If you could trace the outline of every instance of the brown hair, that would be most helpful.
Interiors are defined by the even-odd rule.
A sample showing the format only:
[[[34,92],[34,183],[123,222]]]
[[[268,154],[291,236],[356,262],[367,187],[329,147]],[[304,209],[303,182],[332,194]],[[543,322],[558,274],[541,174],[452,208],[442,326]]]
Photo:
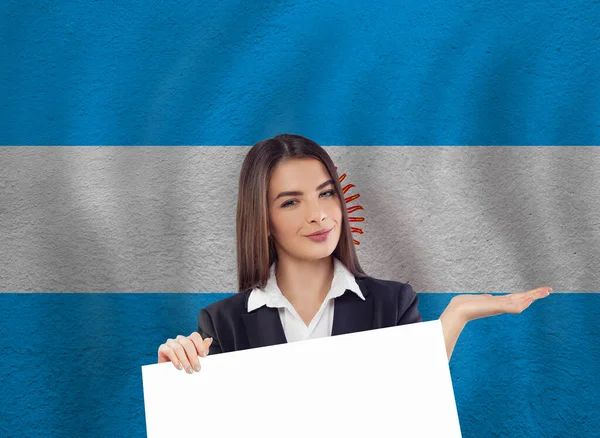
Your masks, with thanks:
[[[278,259],[273,240],[269,236],[269,223],[267,195],[268,185],[272,174],[277,164],[283,160],[294,158],[312,157],[323,163],[334,182],[337,196],[339,197],[342,208],[342,225],[339,241],[333,253],[356,278],[366,276],[359,264],[354,245],[340,182],[334,163],[325,150],[312,140],[298,135],[282,134],[255,144],[245,157],[240,174],[236,220],[238,288],[239,292],[258,287],[262,288],[266,285],[269,275],[269,269],[272,263]]]

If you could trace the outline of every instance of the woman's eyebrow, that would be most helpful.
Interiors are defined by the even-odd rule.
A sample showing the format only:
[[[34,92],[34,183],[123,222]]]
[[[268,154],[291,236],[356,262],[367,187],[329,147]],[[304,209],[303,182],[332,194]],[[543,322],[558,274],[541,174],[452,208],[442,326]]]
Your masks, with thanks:
[[[274,198],[273,202],[282,197],[287,196],[299,196],[303,195],[303,192],[297,191],[285,191],[280,193],[279,193],[276,198]],[[316,187],[315,191],[321,190],[323,188],[331,184],[334,184],[334,181],[331,179]]]

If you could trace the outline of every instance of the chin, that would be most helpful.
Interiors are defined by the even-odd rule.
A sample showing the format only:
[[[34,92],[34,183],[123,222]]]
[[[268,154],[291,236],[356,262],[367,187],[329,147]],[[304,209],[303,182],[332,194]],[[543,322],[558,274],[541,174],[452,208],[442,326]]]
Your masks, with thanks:
[[[311,242],[308,243],[308,247],[305,246],[306,250],[305,250],[302,258],[306,259],[315,260],[325,258],[331,256],[334,252],[338,244],[338,240],[335,240],[324,245],[318,244],[314,244]]]
[[[331,255],[332,255],[333,251],[331,253],[315,254],[302,254],[304,255],[298,257],[299,260],[310,261],[316,261],[321,260],[327,258]]]

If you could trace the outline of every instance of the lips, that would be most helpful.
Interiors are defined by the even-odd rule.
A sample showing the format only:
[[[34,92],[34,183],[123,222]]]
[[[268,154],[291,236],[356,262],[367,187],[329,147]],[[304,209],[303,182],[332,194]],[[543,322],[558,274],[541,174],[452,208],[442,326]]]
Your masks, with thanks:
[[[308,237],[317,236],[326,234],[330,232],[333,228],[333,226],[331,229],[321,230],[313,233],[309,235],[306,236]]]

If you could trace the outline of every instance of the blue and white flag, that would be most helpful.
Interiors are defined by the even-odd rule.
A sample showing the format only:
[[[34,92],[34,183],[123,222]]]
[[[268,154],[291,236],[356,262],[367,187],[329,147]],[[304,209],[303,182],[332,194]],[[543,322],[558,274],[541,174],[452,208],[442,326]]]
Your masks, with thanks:
[[[590,2],[498,3],[425,1],[416,3],[343,1],[319,2],[107,2],[10,2],[4,5],[0,37],[0,317],[0,436],[145,436],[141,366],[156,361],[158,346],[170,337],[195,331],[199,309],[236,291],[235,210],[241,163],[251,144],[284,132],[305,135],[325,147],[339,169],[360,263],[370,276],[410,283],[418,293],[423,320],[436,320],[454,295],[466,293],[512,293],[549,285],[554,292],[519,315],[503,315],[470,322],[460,337],[449,364],[464,437],[600,437],[600,196],[600,99],[599,4]],[[198,415],[210,416],[210,401],[199,398]]]

